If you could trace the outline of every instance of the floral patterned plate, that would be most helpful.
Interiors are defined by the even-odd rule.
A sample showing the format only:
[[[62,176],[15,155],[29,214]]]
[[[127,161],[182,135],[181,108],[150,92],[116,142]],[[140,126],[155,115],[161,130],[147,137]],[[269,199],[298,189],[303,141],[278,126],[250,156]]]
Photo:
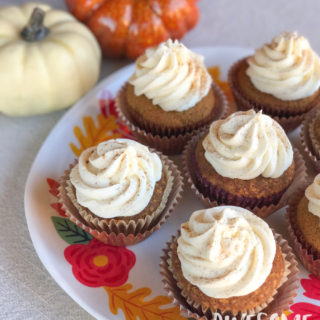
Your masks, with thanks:
[[[114,108],[114,97],[117,91],[133,72],[135,66],[129,65],[108,77],[69,110],[62,118],[46,139],[37,156],[30,171],[25,190],[25,213],[31,237],[38,256],[53,278],[78,304],[98,319],[110,319],[173,320],[186,319],[165,294],[159,272],[160,257],[165,244],[193,211],[204,206],[189,189],[185,190],[182,201],[163,227],[144,241],[132,247],[113,247],[100,242],[68,220],[57,200],[57,190],[59,186],[59,178],[70,163],[86,148],[113,137],[132,137],[128,129],[118,122]],[[232,104],[232,99],[228,85],[225,81],[228,69],[234,61],[251,53],[250,49],[231,47],[219,47],[215,48],[202,48],[195,50],[204,55],[207,66],[213,67],[210,71],[216,82],[225,92]],[[293,320],[298,314],[304,320],[303,315],[308,315],[308,319],[320,319],[320,280],[311,276],[301,267],[301,284],[296,302],[286,314]],[[285,226],[284,209],[267,219],[271,226],[288,238]],[[297,130],[290,135],[293,141],[297,140]],[[180,164],[180,157],[173,158]]]

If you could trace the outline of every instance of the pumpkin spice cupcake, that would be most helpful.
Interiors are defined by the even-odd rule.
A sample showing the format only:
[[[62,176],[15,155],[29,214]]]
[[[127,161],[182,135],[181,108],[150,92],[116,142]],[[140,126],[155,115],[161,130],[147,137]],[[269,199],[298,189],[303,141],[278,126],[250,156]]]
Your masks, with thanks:
[[[222,115],[225,105],[225,99],[220,89],[212,83],[212,79],[204,65],[202,56],[194,53],[177,41],[169,40],[154,48],[147,49],[145,54],[137,59],[134,73],[117,95],[117,109],[122,120],[129,126],[140,141],[170,153],[179,153],[185,143],[191,136],[193,131],[207,125],[214,119]]]
[[[182,309],[186,309],[190,316],[213,318],[215,313],[236,315],[247,314],[254,315],[261,311],[269,314],[281,312],[288,307],[291,300],[295,295],[298,280],[296,263],[287,242],[282,239],[280,235],[274,235],[267,223],[246,209],[232,206],[222,206],[209,209],[196,211],[192,214],[188,222],[182,224],[178,237],[173,237],[167,248],[161,262],[161,272],[164,278],[165,287],[169,294],[174,297],[176,302]],[[278,291],[281,286],[287,286],[293,288],[286,291],[284,295]],[[282,301],[279,305],[273,302],[278,299]]]
[[[226,119],[214,121],[207,132],[200,136],[189,143],[184,154],[188,175],[192,177],[197,190],[204,196],[215,202],[219,205],[224,204],[235,205],[255,209],[278,204],[282,196],[292,183],[295,173],[295,163],[291,144],[284,131],[278,123],[268,116],[253,110],[235,112]]]
[[[239,61],[229,70],[229,82],[239,110],[247,110],[253,108],[257,110],[261,110],[273,117],[283,125],[286,125],[289,129],[291,121],[292,128],[301,123],[304,114],[316,106],[320,105],[320,61],[319,57],[312,49],[307,39],[294,33],[285,32],[275,37],[270,44],[265,45],[256,51],[254,55]]]
[[[318,277],[320,277],[320,236],[319,238],[320,230],[320,173],[314,179],[314,181],[305,189],[299,191],[291,200],[287,209],[287,220],[290,234],[293,240],[295,248],[302,262],[308,270]]]
[[[168,158],[151,151],[146,147],[135,141],[126,139],[115,139],[101,143],[96,147],[85,149],[80,156],[79,161],[74,163],[61,179],[60,200],[66,210],[68,216],[82,223],[84,227],[90,228],[91,233],[103,241],[116,245],[132,244],[142,240],[146,236],[150,235],[151,231],[157,230],[168,216],[180,195],[182,187],[181,178],[177,169]]]

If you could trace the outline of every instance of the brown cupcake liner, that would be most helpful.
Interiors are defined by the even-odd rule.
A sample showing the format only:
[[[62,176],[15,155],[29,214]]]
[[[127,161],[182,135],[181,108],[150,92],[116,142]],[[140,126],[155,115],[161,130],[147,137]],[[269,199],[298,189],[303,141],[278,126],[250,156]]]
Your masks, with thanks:
[[[149,123],[144,124],[149,129],[146,130],[134,124],[133,120],[128,111],[128,106],[126,98],[126,91],[127,83],[119,90],[116,99],[116,103],[115,105],[120,121],[128,127],[139,142],[149,146],[169,155],[181,153],[186,143],[190,140],[193,135],[204,127],[208,126],[210,124],[205,124],[201,127],[193,126],[188,127],[184,133],[178,133],[171,129],[167,128],[161,128],[151,127]],[[221,89],[217,85],[213,83],[212,87],[214,91],[217,107],[212,117],[212,121],[224,117],[228,111],[228,104],[225,96]],[[161,136],[157,133],[162,130]]]
[[[304,119],[305,114],[310,110],[320,105],[320,94],[307,109],[305,106],[298,108],[300,107],[295,106],[296,113],[292,113],[292,100],[287,110],[282,107],[280,111],[278,106],[274,106],[263,104],[258,104],[243,95],[237,84],[234,80],[236,74],[243,61],[249,57],[247,57],[236,62],[230,69],[228,75],[228,81],[232,92],[239,110],[246,110],[253,109],[256,111],[263,110],[263,112],[269,115],[275,119],[284,129],[287,132],[291,131],[298,127]]]
[[[317,117],[320,117],[320,110],[318,109],[314,109],[318,112],[315,113],[315,116],[311,121],[309,125],[309,135],[312,146],[312,148],[317,158],[320,158],[320,144],[317,137],[316,138],[315,131],[316,121],[318,120]]]
[[[220,188],[209,183],[205,178],[201,176],[201,173],[195,158],[194,152],[191,156],[190,163],[189,167],[192,168],[194,174],[196,185],[199,191],[204,195],[210,199],[215,199],[219,203],[231,203],[237,206],[251,208],[257,207],[260,208],[264,206],[275,205],[279,202],[283,194],[287,188],[280,192],[275,194],[273,194],[268,197],[256,198],[244,197],[240,197],[236,195],[233,195]]]
[[[312,110],[307,114],[306,115],[301,127],[300,135],[300,139],[303,150],[306,154],[310,160],[312,164],[317,171],[320,171],[320,143],[319,143],[314,135],[312,128],[312,124],[315,120],[317,116],[320,116],[320,108],[316,108]],[[318,152],[315,151],[317,150]]]
[[[303,265],[308,270],[317,277],[320,278],[320,252],[315,248],[306,242],[297,222],[297,208],[301,199],[303,198],[305,190],[307,187],[307,183],[305,185],[297,190],[292,197],[286,210],[286,221],[290,237],[292,241],[294,249]]]
[[[227,316],[242,319],[244,314],[248,314],[255,315],[260,312],[267,314],[266,319],[269,319],[271,315],[276,313],[280,316],[283,311],[287,310],[294,300],[294,298],[297,294],[297,290],[299,286],[299,270],[297,267],[297,262],[291,248],[286,240],[279,234],[274,233],[276,241],[280,247],[285,259],[285,264],[286,268],[284,276],[279,286],[270,299],[265,303],[257,307],[253,310],[247,310],[247,312],[239,312],[235,315],[229,310],[224,311],[220,310],[203,309],[200,305],[195,304],[186,297],[184,292],[178,285],[174,275],[170,266],[171,262],[171,246],[178,237],[173,236],[171,242],[167,242],[167,247],[163,250],[164,254],[161,258],[160,267],[160,272],[162,276],[162,282],[164,283],[164,287],[169,297],[173,299],[173,304],[179,306],[180,310],[189,317],[204,320],[215,319],[215,314],[218,313],[223,317]],[[256,319],[256,317],[251,317],[251,319]]]
[[[62,180],[63,189],[61,193],[65,192],[75,208],[83,219],[85,223],[100,231],[105,231],[109,233],[115,232],[116,233],[122,232],[126,234],[131,233],[141,233],[148,229],[153,221],[156,219],[163,210],[167,201],[172,188],[173,178],[169,170],[165,170],[168,179],[166,187],[163,195],[162,200],[158,208],[151,214],[137,220],[123,221],[119,222],[119,219],[108,219],[109,221],[100,218],[94,215],[86,208],[80,205],[77,201],[75,190],[69,178],[70,171],[73,167],[72,165],[69,170],[65,171],[65,175]]]
[[[107,223],[105,220],[96,218],[86,210],[75,203],[72,198],[72,193],[70,198],[70,190],[68,182],[69,173],[76,162],[72,164],[61,179],[61,183],[58,196],[63,209],[64,209],[67,217],[78,226],[88,232],[93,236],[104,243],[116,246],[127,246],[135,244],[143,240],[148,237],[162,226],[171,214],[182,197],[183,185],[183,179],[180,172],[175,164],[167,157],[158,153],[164,165],[164,170],[168,179],[166,192],[166,201],[161,203],[163,204],[163,210],[156,210],[152,216],[137,220],[122,221],[111,219]]]
[[[216,84],[212,83],[211,87],[213,91],[213,93],[215,100],[215,107],[211,112],[208,117],[192,125],[185,126],[182,128],[177,128],[175,129],[169,126],[165,126],[162,124],[151,124],[148,120],[142,119],[136,119],[134,111],[127,107],[128,115],[130,121],[140,128],[154,135],[166,136],[170,136],[175,135],[173,136],[183,135],[205,126],[211,123],[222,111],[221,106],[222,106],[221,97],[225,95]],[[126,93],[128,85],[127,82],[123,87],[124,90],[122,103],[124,103],[127,105]]]
[[[282,117],[274,116],[273,119],[277,121],[287,133],[292,131],[298,127],[302,122],[304,120],[305,114],[301,115],[286,117]]]
[[[245,208],[253,212],[258,216],[262,218],[265,218],[286,205],[289,198],[297,189],[301,185],[305,183],[307,176],[305,163],[302,156],[298,150],[294,148],[295,174],[293,180],[289,187],[282,193],[276,194],[267,199],[268,198],[259,199],[231,196],[223,190],[216,188],[210,189],[207,181],[203,178],[196,176],[193,158],[194,158],[194,151],[198,142],[207,131],[202,130],[197,136],[195,136],[191,139],[186,146],[183,152],[183,159],[184,175],[189,184],[196,195],[203,203],[208,208],[223,205],[233,205]],[[201,185],[209,191],[213,198],[218,200],[212,200],[201,192],[201,188],[197,187],[197,177]],[[267,201],[268,205],[265,205],[263,201]]]

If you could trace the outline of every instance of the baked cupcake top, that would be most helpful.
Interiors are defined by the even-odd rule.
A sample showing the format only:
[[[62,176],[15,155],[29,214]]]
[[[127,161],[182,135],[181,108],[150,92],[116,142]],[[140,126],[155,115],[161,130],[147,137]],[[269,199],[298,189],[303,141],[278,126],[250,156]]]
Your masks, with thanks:
[[[285,32],[275,37],[270,44],[267,44],[254,52],[256,53],[247,60],[249,67],[246,72],[256,89],[262,92],[270,94],[281,100],[296,100],[308,97],[315,93],[320,88],[320,61],[319,57],[312,49],[307,39],[302,36],[298,36],[296,32],[291,33]]]
[[[305,192],[305,197],[309,200],[308,205],[308,210],[313,214],[319,217],[320,219],[320,174],[318,174],[311,185],[309,185]]]
[[[267,223],[246,209],[232,206],[222,206],[194,212],[191,216],[190,220],[181,226],[181,235],[178,240],[178,246],[177,251],[184,277],[192,284],[198,287],[205,295],[215,298],[226,298],[246,295],[258,289],[265,281],[271,272],[274,258],[276,253],[276,243],[272,232]]]
[[[280,125],[270,117],[259,112],[257,113],[253,110],[234,112],[227,118],[213,122],[210,127],[209,132],[202,143],[205,151],[205,158],[220,175],[224,177],[246,180],[254,179],[260,175],[267,178],[278,178],[289,168],[293,160],[293,150],[290,142],[284,131]]]
[[[86,149],[80,156],[78,164],[71,170],[70,177],[71,182],[76,191],[76,197],[79,204],[87,208],[96,215],[103,218],[110,218],[124,216],[132,216],[141,212],[148,204],[153,194],[156,182],[160,180],[162,173],[162,164],[160,158],[156,153],[150,152],[146,146],[132,140],[126,139],[115,139],[101,143],[97,146]]]
[[[202,56],[191,51],[176,40],[169,40],[156,47],[147,49],[145,53],[137,59],[135,72],[128,82],[133,85],[135,95],[139,96],[143,94],[155,105],[157,105],[165,111],[184,111],[193,107],[204,97],[208,94],[212,80],[204,65]]]

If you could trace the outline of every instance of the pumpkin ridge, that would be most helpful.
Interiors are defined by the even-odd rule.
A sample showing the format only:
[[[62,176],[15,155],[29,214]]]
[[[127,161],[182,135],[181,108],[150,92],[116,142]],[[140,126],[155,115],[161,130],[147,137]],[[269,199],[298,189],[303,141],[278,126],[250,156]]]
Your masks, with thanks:
[[[38,50],[43,62],[44,67],[46,72],[47,78],[47,82],[49,86],[50,98],[51,102],[51,106],[54,105],[55,100],[53,92],[50,88],[52,87],[52,83],[49,70],[46,59],[44,54],[38,45],[37,50]]]
[[[161,18],[152,8],[149,0],[144,0],[142,5],[137,3],[133,6],[132,17],[133,24],[130,25],[128,29],[129,34],[127,44],[125,48],[126,56],[133,59],[137,56],[142,55],[146,48],[155,46],[171,37],[170,34],[166,28]],[[153,28],[145,28],[146,21],[150,21],[153,21]],[[132,25],[136,25],[137,27],[137,31],[132,33]],[[148,18],[151,20],[146,20]]]
[[[71,56],[73,58],[71,59],[75,65],[78,73],[78,78],[77,76],[79,83],[80,86],[79,91],[86,92],[83,82],[82,76],[79,70],[81,69],[78,63],[77,58],[75,54],[71,48],[61,40],[57,39],[52,36],[49,40],[48,38],[47,41],[51,41],[62,46]]]
[[[168,24],[168,22],[163,15],[158,13],[152,6],[152,5],[149,0],[148,3],[152,11],[158,16],[169,35],[169,38],[173,39],[181,39],[188,31],[194,27],[193,25],[189,24],[188,18],[189,19],[190,14],[186,14],[182,7],[179,7],[177,11],[178,11],[180,16],[182,15],[182,18],[180,19],[183,24],[182,30],[178,27],[176,28],[179,35],[173,35],[172,33],[172,29]],[[189,6],[194,6],[197,11],[197,8],[193,0],[190,1],[186,0],[184,4],[184,6],[188,5]],[[162,7],[161,12],[162,13],[163,9]]]
[[[88,24],[92,21],[91,20],[98,10],[104,6],[105,4],[105,2],[102,2],[96,5],[98,6],[94,8],[92,8],[90,15],[89,15],[84,19],[81,20],[86,24]]]
[[[60,31],[52,33],[53,34],[58,36],[61,35],[59,34],[64,35],[68,33],[75,34],[80,37],[84,39],[88,42],[93,46],[94,44],[88,37],[79,32],[75,30],[69,31]],[[97,58],[99,58],[100,54],[99,53],[99,49],[100,48],[96,47],[95,48],[93,51]]]
[[[53,33],[55,27],[63,24],[73,22],[77,22],[74,20],[65,20],[67,19],[64,20],[56,21],[51,24],[48,24],[47,27],[50,28],[50,29]]]
[[[121,46],[121,52],[120,56],[125,56],[127,53],[127,43],[126,43],[129,39],[129,34],[130,26],[132,22],[134,8],[135,4],[135,0],[129,0],[130,11],[131,11],[130,15],[130,19],[128,20],[128,24],[123,35],[123,39],[125,39],[125,41]],[[90,21],[88,21],[88,25],[90,25],[90,23],[95,24],[94,19],[95,21],[97,15],[98,17],[100,9],[102,12],[107,9],[110,2],[112,3],[113,0],[107,1],[109,0],[105,0],[92,14],[90,18]],[[100,35],[98,32],[96,35],[98,39],[100,39]],[[122,14],[121,18],[123,19],[124,17]]]
[[[0,14],[0,19],[5,21],[7,23],[10,28],[14,28],[15,31],[18,35],[19,33],[23,27],[23,25],[19,25],[17,24],[13,21],[12,21],[2,14]]]
[[[11,44],[16,42],[16,40],[14,39],[7,38],[10,40],[4,43],[0,44],[0,48],[2,49],[6,47],[7,46],[11,45]],[[0,37],[3,37],[1,35],[0,33]]]
[[[164,20],[163,21],[163,16],[161,15],[155,10],[150,2],[151,1],[148,1],[148,5],[153,13],[161,20],[162,25],[163,25],[165,30],[166,30],[168,34],[170,39],[172,39],[172,35],[169,31]]]
[[[83,25],[78,26],[80,25],[77,21],[73,19],[74,20],[62,20],[53,24],[50,27],[52,36],[53,34],[56,35],[65,34],[68,32],[72,32],[70,33],[75,34],[83,38],[94,47],[94,51],[98,59],[100,56],[100,48],[98,44],[93,40],[92,35],[88,29]],[[56,29],[61,26],[66,27],[66,25],[71,25],[71,27],[75,26],[74,27],[73,29],[67,31],[65,30],[61,30],[57,31]]]
[[[173,40],[177,38],[178,37],[173,37],[171,32],[168,28],[164,19],[163,20],[163,16],[156,12],[155,10],[152,6],[152,5],[149,0],[148,3],[148,4],[152,12],[160,19],[162,24],[164,28],[167,32],[169,36],[169,38]],[[184,26],[184,30],[185,28],[184,34],[189,28],[187,26],[187,25],[186,21],[184,21],[183,20]],[[185,16],[184,18],[183,16],[184,20],[185,20]]]
[[[125,33],[125,37],[127,40],[128,42],[129,35],[128,37],[129,33],[129,29],[132,21],[133,11],[133,7],[131,10],[130,21],[127,28]],[[127,55],[127,46],[128,45],[124,44],[122,50],[122,55]]]
[[[22,96],[22,82],[23,76],[21,75],[25,74],[26,57],[26,53],[27,49],[26,45],[23,45],[23,47],[21,57],[21,67],[19,81],[20,79],[18,87],[19,89],[19,97],[21,100]]]
[[[151,1],[148,1],[148,6],[155,15],[160,18],[160,19],[163,23],[161,16],[162,15],[158,15],[160,14],[156,12],[152,6],[153,5],[149,2]]]

